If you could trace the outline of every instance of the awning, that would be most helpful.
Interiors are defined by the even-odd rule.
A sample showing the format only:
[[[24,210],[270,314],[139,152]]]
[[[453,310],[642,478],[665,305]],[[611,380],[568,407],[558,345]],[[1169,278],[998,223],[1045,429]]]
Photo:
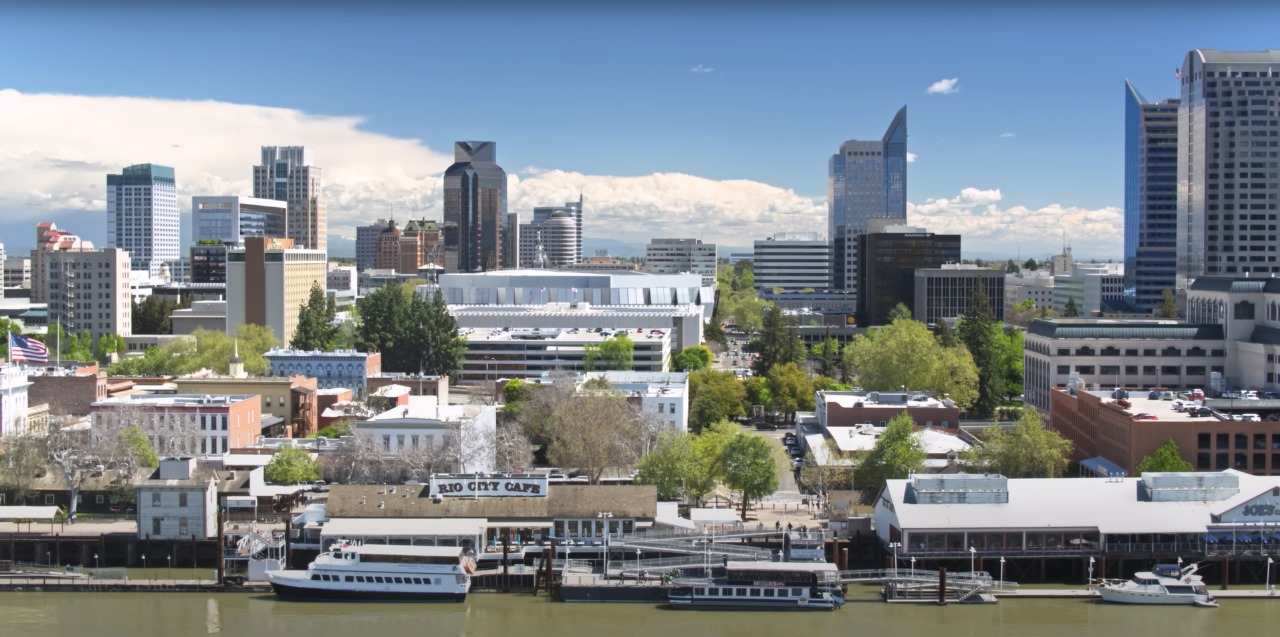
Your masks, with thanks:
[[[489,520],[487,524],[488,528],[553,528],[553,522],[546,521],[520,520],[500,520],[502,521]]]
[[[1122,477],[1128,474],[1122,467],[1100,456],[1080,461],[1080,466],[1084,469],[1098,476],[1105,477]]]
[[[53,520],[63,515],[58,506],[0,506],[0,521],[34,520],[35,521]]]

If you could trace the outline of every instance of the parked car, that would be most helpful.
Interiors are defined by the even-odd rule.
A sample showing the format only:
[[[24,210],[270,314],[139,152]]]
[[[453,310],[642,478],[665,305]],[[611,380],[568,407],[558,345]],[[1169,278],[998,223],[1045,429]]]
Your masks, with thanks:
[[[1132,421],[1158,420],[1158,417],[1153,414],[1142,413],[1132,416]]]
[[[1258,414],[1250,413],[1243,414],[1239,414],[1233,415],[1233,420],[1237,421],[1252,422],[1260,422],[1261,418]]]
[[[769,431],[775,431],[778,429],[777,425],[766,421],[762,421],[755,423],[756,430]]]
[[[116,514],[131,514],[136,512],[136,508],[132,505],[114,505],[109,508],[111,513]]]
[[[1171,391],[1165,391],[1160,394],[1160,400],[1167,400],[1171,401],[1176,398],[1175,394]]]
[[[1128,391],[1120,388],[1116,388],[1111,394],[1111,398],[1116,399],[1127,399],[1130,397]]]
[[[1148,398],[1150,400],[1160,400],[1161,392],[1155,390],[1149,391]]]
[[[1125,409],[1129,409],[1132,405],[1128,400],[1120,399],[1113,401],[1113,403]]]

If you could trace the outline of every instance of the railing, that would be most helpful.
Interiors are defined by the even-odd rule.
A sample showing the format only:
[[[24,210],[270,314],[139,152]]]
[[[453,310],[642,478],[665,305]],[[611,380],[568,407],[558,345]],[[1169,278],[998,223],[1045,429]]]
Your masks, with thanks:
[[[1108,542],[1104,547],[1103,552],[1107,554],[1117,554],[1126,553],[1147,554],[1151,553],[1160,554],[1195,554],[1205,552],[1205,544],[1197,542],[1147,543],[1126,543]]]
[[[850,583],[862,582],[866,583],[888,581],[937,582],[941,572],[934,570],[899,568],[891,569],[868,569],[845,571],[840,571],[840,577],[843,582]],[[990,574],[984,571],[971,572],[963,571],[947,571],[947,582],[964,583],[969,582],[990,585],[995,581]]]

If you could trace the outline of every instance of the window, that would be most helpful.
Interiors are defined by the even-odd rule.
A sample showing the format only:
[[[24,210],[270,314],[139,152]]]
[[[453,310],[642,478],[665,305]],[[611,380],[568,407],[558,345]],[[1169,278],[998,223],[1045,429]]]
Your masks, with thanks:
[[[1094,366],[1090,365],[1079,365],[1076,369],[1080,374],[1087,375],[1094,375]]]
[[[104,504],[105,502],[105,496],[101,494],[99,494],[95,496],[95,503],[98,504]]]
[[[152,517],[152,535],[160,535],[162,532],[162,517]]]
[[[178,536],[185,536],[189,534],[188,529],[188,517],[178,517]]]
[[[178,499],[178,507],[188,507],[188,494],[185,492],[180,492]]]
[[[1143,375],[1156,375],[1156,366],[1152,366],[1143,366]]]
[[[1199,452],[1197,455],[1197,462],[1196,466],[1197,470],[1206,470],[1210,469],[1210,453],[1206,452]]]
[[[1057,368],[1057,374],[1070,374],[1070,366],[1066,365],[1058,365]]]
[[[151,505],[155,507],[161,506],[161,494],[158,492],[153,492],[151,495]]]
[[[1135,365],[1129,365],[1124,367],[1124,373],[1127,375],[1137,375],[1139,367]]]
[[[44,494],[44,505],[51,505],[55,504],[54,499],[55,498],[54,494]]]
[[[1211,448],[1211,435],[1208,433],[1199,433],[1197,441],[1197,449],[1207,449]]]
[[[1217,433],[1216,436],[1216,440],[1215,447],[1218,449],[1225,449],[1229,448],[1229,434],[1225,433]]]
[[[345,583],[346,582],[353,582],[354,580],[354,576],[348,575],[344,578]]]

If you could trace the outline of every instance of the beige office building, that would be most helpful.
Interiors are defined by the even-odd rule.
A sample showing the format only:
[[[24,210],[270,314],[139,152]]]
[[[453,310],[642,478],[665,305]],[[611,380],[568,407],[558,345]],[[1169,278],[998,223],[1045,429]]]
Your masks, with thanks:
[[[269,327],[281,344],[287,344],[295,332],[301,307],[306,303],[312,285],[318,285],[321,290],[325,289],[327,264],[324,251],[294,248],[294,240],[279,238],[246,237],[244,247],[229,250],[227,261],[227,334],[234,334],[240,325],[248,323]]]
[[[131,335],[130,254],[123,249],[112,248],[92,251],[43,251],[42,255],[48,298],[48,324],[61,324],[66,334],[78,334],[86,330],[90,332],[95,343],[100,336],[107,334]]]

